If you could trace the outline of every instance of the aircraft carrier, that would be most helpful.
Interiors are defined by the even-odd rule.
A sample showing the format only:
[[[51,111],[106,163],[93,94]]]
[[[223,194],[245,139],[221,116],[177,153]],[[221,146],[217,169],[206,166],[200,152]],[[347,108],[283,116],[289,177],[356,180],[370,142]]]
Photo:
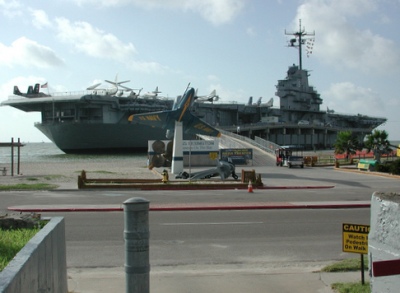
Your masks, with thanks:
[[[203,99],[197,99],[192,105],[190,110],[193,114],[216,128],[245,136],[254,139],[256,136],[279,145],[295,145],[305,149],[325,149],[332,148],[339,131],[351,131],[361,140],[375,128],[386,122],[386,118],[369,116],[360,114],[340,114],[330,110],[320,110],[323,100],[315,89],[308,84],[309,71],[302,69],[301,56],[301,49],[306,34],[303,29],[293,34],[295,38],[290,41],[293,47],[298,41],[299,57],[299,65],[289,66],[286,77],[278,81],[276,95],[280,101],[279,107],[273,107],[273,99],[264,104],[260,99],[254,103],[251,97],[248,103],[223,103],[216,101],[216,95]],[[124,93],[128,88],[115,81],[113,92],[95,90],[95,86],[85,91],[79,92],[46,95],[38,92],[37,86],[26,94],[16,92],[0,105],[10,106],[26,112],[41,112],[41,120],[34,125],[51,140],[59,148],[66,153],[109,153],[147,151],[149,140],[164,140],[166,132],[164,129],[129,123],[128,117],[133,114],[167,110],[171,110],[174,100],[155,96],[141,96],[132,92],[128,95]]]

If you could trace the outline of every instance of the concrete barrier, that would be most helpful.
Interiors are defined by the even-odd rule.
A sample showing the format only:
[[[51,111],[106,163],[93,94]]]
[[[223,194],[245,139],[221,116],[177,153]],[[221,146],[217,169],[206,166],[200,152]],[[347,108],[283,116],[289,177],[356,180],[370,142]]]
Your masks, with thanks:
[[[66,247],[65,238],[65,225],[63,217],[53,217],[23,248],[0,274],[0,292],[4,293],[27,292],[43,292],[64,293],[68,293],[67,282]]]
[[[400,244],[399,240],[400,234],[400,194],[396,193],[381,193],[375,192],[372,197],[371,204],[371,222],[368,242],[371,288],[371,292],[375,293],[386,292],[399,292],[400,284]]]

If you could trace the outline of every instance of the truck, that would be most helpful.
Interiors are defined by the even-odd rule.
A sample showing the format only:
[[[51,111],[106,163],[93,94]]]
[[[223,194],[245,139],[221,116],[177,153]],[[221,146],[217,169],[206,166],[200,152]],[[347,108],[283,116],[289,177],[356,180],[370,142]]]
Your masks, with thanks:
[[[301,166],[299,167],[304,168],[304,160],[303,156],[289,156],[287,160],[287,164],[288,168],[290,168],[296,166]]]

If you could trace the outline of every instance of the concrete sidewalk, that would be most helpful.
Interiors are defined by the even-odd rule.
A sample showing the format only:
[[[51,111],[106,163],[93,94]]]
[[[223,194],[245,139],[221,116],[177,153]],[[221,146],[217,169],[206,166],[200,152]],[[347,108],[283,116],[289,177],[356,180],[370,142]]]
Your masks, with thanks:
[[[248,270],[216,270],[212,268],[209,270],[182,270],[171,268],[155,268],[150,270],[150,292],[155,293],[203,293],[208,292],[219,293],[244,293],[258,292],[279,293],[285,292],[308,293],[312,292],[325,293],[332,293],[331,285],[334,283],[353,282],[357,282],[361,283],[361,272],[333,273],[327,273],[316,271],[312,271],[308,268],[292,267],[275,268]],[[126,288],[126,279],[123,266],[115,268],[74,268],[68,269],[68,284],[69,292],[74,293],[94,293],[125,292]],[[368,272],[365,272],[365,282],[369,281]]]

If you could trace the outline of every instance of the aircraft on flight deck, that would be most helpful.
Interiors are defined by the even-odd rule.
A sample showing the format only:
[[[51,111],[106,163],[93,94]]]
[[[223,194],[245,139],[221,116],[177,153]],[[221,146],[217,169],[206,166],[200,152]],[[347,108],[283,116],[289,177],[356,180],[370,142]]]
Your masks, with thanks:
[[[135,98],[139,97],[141,92],[143,89],[144,88],[139,89],[132,89],[128,87],[120,85],[119,87],[123,88],[125,92],[130,92],[128,96],[128,97]],[[123,91],[120,91],[120,93],[118,93],[118,96],[121,96],[123,93]],[[134,92],[137,90],[138,92],[139,93]]]
[[[150,92],[148,92],[142,95],[145,98],[156,98],[161,91],[158,90],[158,86],[157,86],[154,91]]]
[[[175,121],[182,122],[183,126],[183,132],[191,134],[201,134],[211,136],[218,137],[222,134],[216,129],[202,120],[190,113],[190,109],[195,99],[195,90],[192,88],[188,88],[183,96],[177,97],[171,110],[154,112],[142,114],[133,114],[128,117],[128,121],[160,128],[166,129],[166,137],[169,139],[173,138],[175,126]]]
[[[217,101],[219,100],[219,96],[216,94],[216,90],[215,89],[208,95],[198,96],[197,94],[197,90],[196,88],[195,98],[197,101],[198,102],[206,102],[206,101],[210,102]]]
[[[40,92],[40,84],[36,83],[34,87],[33,86],[29,86],[27,92],[28,93],[23,93],[19,90],[18,86],[14,86],[13,94],[29,98],[44,97],[46,97],[51,96],[42,92]]]
[[[118,82],[118,74],[117,74],[114,82],[112,81],[106,80],[104,81],[113,85],[113,86],[109,88],[96,88],[102,83],[98,83],[91,86],[86,89],[88,90],[92,90],[94,95],[113,95],[117,94],[119,86],[124,88],[126,90],[124,91],[131,90],[131,89],[122,86],[121,84],[129,82],[129,80]],[[121,94],[122,96],[122,91]]]

